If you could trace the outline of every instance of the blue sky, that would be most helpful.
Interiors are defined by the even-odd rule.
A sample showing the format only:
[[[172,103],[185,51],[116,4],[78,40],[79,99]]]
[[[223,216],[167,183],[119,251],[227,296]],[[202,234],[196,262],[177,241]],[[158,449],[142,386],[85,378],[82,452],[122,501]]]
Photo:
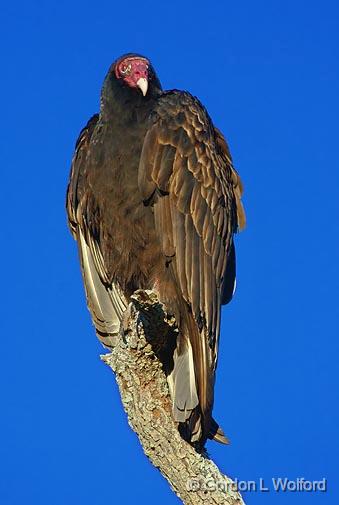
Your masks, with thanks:
[[[107,68],[119,54],[134,50],[150,57],[165,88],[185,89],[199,97],[229,141],[236,166],[244,181],[248,227],[237,239],[238,289],[234,301],[224,309],[216,390],[215,416],[233,442],[228,448],[210,442],[207,449],[223,471],[240,480],[257,480],[261,477],[270,484],[272,477],[328,479],[328,493],[247,493],[247,504],[338,504],[337,466],[338,452],[338,214],[339,163],[338,158],[338,5],[335,1],[209,2],[94,2],[39,1],[4,3],[1,8],[2,68],[0,86],[2,101],[1,168],[2,264],[1,319],[2,350],[0,360],[1,407],[0,426],[0,504],[5,505],[105,505],[115,503],[179,504],[161,475],[148,462],[126,420],[113,375],[98,359],[102,350],[94,334],[86,308],[75,245],[66,227],[64,197],[74,143],[83,124],[98,109],[99,91]]]

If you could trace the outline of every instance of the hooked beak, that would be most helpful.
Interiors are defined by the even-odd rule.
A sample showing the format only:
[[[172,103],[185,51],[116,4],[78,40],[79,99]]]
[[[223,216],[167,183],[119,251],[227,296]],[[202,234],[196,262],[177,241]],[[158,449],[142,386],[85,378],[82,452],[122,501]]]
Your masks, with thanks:
[[[146,78],[142,77],[143,78],[139,78],[136,84],[137,84],[137,86],[141,91],[144,97],[147,93],[148,87],[148,82]]]

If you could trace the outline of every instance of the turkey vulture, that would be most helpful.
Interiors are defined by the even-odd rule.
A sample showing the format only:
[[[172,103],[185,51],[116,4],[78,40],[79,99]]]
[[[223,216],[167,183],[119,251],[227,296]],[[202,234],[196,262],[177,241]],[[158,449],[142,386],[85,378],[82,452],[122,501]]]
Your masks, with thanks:
[[[215,375],[217,360],[221,305],[231,301],[235,285],[235,255],[233,234],[244,226],[245,216],[241,201],[242,187],[240,179],[233,166],[228,146],[222,134],[213,124],[206,110],[199,101],[189,93],[176,90],[164,91],[149,59],[137,54],[125,54],[112,64],[103,83],[100,104],[100,113],[93,116],[81,132],[76,144],[67,193],[67,208],[70,230],[77,241],[88,305],[99,338],[105,347],[112,348],[126,307],[133,292],[138,289],[149,289],[155,291],[170,313],[175,316],[179,331],[167,376],[173,407],[173,417],[183,438],[193,444],[203,445],[208,437],[227,444],[227,439],[212,416]]]

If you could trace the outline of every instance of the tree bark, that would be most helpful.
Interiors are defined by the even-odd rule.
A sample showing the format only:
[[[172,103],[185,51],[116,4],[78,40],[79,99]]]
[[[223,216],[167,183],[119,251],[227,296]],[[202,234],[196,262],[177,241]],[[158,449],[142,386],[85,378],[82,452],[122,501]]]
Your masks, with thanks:
[[[171,402],[165,373],[159,357],[166,346],[175,344],[177,331],[175,320],[167,315],[163,306],[152,291],[137,291],[132,297],[132,301],[126,314],[121,334],[112,353],[106,354],[100,358],[114,371],[119,388],[123,405],[128,417],[128,421],[131,427],[137,434],[146,455],[168,481],[173,490],[185,505],[213,505],[217,504],[244,505],[242,498],[236,488],[236,483],[221,473],[213,461],[208,458],[207,453],[200,454],[179,435],[178,428],[171,415]]]

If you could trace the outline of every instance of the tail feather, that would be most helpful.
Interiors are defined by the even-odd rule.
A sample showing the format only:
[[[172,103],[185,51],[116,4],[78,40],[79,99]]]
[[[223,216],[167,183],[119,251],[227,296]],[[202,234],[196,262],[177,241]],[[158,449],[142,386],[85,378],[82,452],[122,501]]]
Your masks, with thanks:
[[[208,436],[208,438],[212,439],[220,443],[229,445],[230,441],[227,436],[226,437],[222,429],[218,424],[213,418],[211,418],[210,423],[210,430]]]
[[[193,357],[192,348],[190,343],[187,339],[184,346],[177,345],[173,357],[174,365],[173,369],[167,378],[170,392],[173,402],[173,416],[176,422],[183,423],[190,418],[192,412],[197,406],[199,402],[197,392]],[[180,347],[184,347],[184,350],[179,351]]]
[[[229,441],[222,430],[212,417],[212,412],[214,397],[214,370],[213,359],[207,339],[199,330],[191,314],[189,314],[189,321],[185,325],[187,329],[183,329],[184,324],[181,325],[178,341],[173,357],[174,366],[167,378],[173,405],[173,419],[179,423],[179,430],[184,439],[192,443],[198,443],[201,447],[208,438],[228,445]]]

